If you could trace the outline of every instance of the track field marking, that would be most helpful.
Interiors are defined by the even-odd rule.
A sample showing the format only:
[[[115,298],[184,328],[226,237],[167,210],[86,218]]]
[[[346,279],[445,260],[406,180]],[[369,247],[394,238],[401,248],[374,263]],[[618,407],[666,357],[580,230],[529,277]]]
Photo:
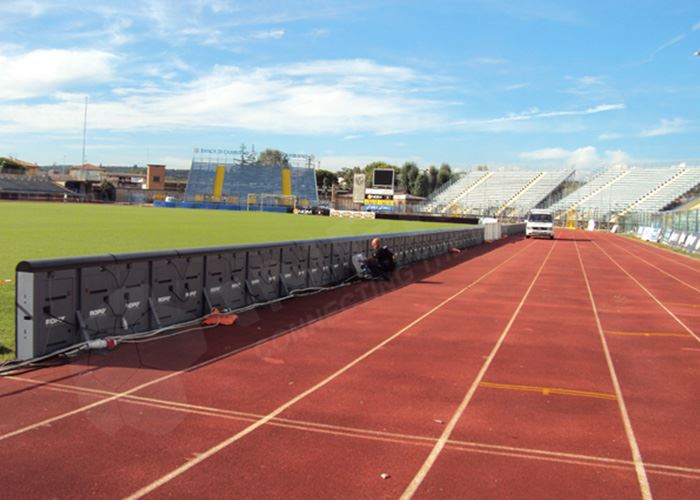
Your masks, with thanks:
[[[118,393],[111,393],[112,395],[104,399],[55,416],[2,435],[0,435],[0,441],[4,440],[47,425],[119,399],[161,382],[180,375],[212,364],[281,337],[349,309],[371,301],[375,296],[351,305],[347,308],[334,311],[289,328],[278,333],[242,347],[225,353],[187,368],[173,372],[144,383],[125,391]],[[479,281],[529,248],[534,243],[517,252],[477,280]]]
[[[556,240],[551,246],[510,319],[482,366],[468,391],[451,418],[440,437],[423,464],[405,490],[401,496],[402,499],[410,499],[416,492],[427,475],[448,441],[450,436],[473,397],[473,396],[505,339],[548,260],[557,244]]]
[[[446,445],[447,449],[459,451],[485,453],[495,455],[505,455],[519,458],[551,461],[607,468],[634,469],[633,461],[605,457],[484,443],[453,440],[449,440]],[[437,438],[429,436],[422,436],[359,428],[282,418],[274,418],[268,425],[276,427],[347,437],[421,446],[433,446]],[[250,422],[263,416],[262,415],[178,402],[133,396],[123,397],[122,402],[143,406],[189,414]],[[647,470],[651,473],[700,480],[700,468],[692,468],[646,463]],[[39,389],[78,394],[90,394],[96,392],[108,392],[53,383],[47,384],[40,380],[12,376],[12,380],[34,385]]]
[[[665,302],[669,305],[677,306],[679,307],[683,307],[700,308],[700,304],[689,303],[673,302]]]
[[[656,246],[652,243],[630,238],[624,238],[628,241],[634,242],[642,246],[642,247],[650,249],[650,250],[645,253],[655,255],[667,261],[672,262],[696,272],[700,272],[700,269],[688,265],[669,257],[668,255],[674,255],[697,263],[697,260],[690,256],[675,252],[670,249]],[[654,251],[650,251],[653,249],[659,250],[658,252]]]
[[[291,399],[246,428],[223,441],[153,482],[145,486],[126,498],[130,500],[141,498],[179,476],[195,466],[271,421],[280,414],[295,404],[329,383],[355,366],[428,317],[499,269],[511,260],[533,246],[534,242],[494,267],[477,279],[443,301],[392,335],[315,385]]]
[[[608,335],[627,336],[659,337],[677,337],[690,338],[689,334],[685,333],[673,333],[651,332],[638,332],[620,331],[616,331],[608,330],[604,332]]]
[[[699,293],[700,293],[700,288],[694,286],[690,284],[650,262],[624,248],[624,247],[615,243],[611,242],[611,244],[620,249],[651,267],[673,279],[687,287]]]
[[[225,353],[187,368],[173,372],[142,384],[126,391],[115,393],[104,399],[30,425],[0,436],[0,441],[4,440],[69,417],[130,395],[141,390],[179,375],[201,368],[278,338],[349,309],[368,302],[377,297],[372,297],[336,311],[331,312],[308,321],[291,327],[278,333],[242,347]],[[466,288],[476,283],[517,256],[521,254],[535,243],[520,250],[499,264]]]
[[[583,397],[611,400],[616,400],[616,396],[612,394],[575,390],[559,388],[521,385],[486,382],[481,382],[480,387],[495,389],[512,390],[539,393],[546,396],[552,394],[559,395]]]
[[[630,418],[626,407],[617,375],[607,343],[604,332],[588,277],[581,255],[578,244],[574,241],[579,262],[583,275],[602,346],[610,374],[624,426],[631,452],[641,493],[644,500],[651,500],[652,496],[650,487],[644,464],[636,437],[635,437]]]
[[[700,337],[680,319],[650,291],[616,261],[599,245],[593,240],[594,245],[604,254],[608,257],[608,259],[627,275],[632,280],[663,309],[685,330],[699,342],[700,342]]]

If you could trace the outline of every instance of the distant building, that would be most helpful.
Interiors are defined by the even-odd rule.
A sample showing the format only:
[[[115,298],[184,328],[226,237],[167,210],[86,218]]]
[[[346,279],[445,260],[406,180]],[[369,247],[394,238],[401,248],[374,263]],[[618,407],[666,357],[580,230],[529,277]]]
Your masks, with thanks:
[[[10,157],[8,158],[0,158],[0,174],[19,174],[32,176],[37,174],[39,171],[39,167],[37,164],[25,161],[15,158]]]
[[[104,170],[101,168],[94,165],[89,164],[85,164],[77,167],[72,167],[69,172],[69,176],[73,179],[78,181],[89,182],[101,182],[103,178]]]
[[[166,166],[164,165],[149,164],[147,167],[146,184],[146,189],[151,190],[165,190]]]

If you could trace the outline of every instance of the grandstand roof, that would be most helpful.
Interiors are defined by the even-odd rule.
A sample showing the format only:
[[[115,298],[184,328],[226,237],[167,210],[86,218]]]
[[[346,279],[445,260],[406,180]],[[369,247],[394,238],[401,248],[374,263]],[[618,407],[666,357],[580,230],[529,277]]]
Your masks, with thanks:
[[[72,167],[71,170],[86,171],[104,171],[104,169],[95,165],[91,164],[84,164],[84,165]]]
[[[39,167],[37,164],[14,158],[11,158],[14,162],[26,168],[33,169],[38,169]]]

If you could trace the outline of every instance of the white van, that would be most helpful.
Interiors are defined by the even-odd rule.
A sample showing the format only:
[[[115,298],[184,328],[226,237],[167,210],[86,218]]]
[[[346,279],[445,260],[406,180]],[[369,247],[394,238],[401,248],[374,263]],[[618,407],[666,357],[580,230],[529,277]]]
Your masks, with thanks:
[[[550,209],[533,209],[528,215],[526,223],[526,238],[530,238],[532,236],[540,236],[549,237],[550,239],[554,239],[554,232],[553,215]]]

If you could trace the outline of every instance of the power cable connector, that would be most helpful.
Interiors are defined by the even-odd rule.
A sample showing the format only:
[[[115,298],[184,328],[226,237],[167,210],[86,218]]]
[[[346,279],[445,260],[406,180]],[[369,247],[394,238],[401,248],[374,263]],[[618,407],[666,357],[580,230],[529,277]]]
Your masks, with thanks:
[[[88,340],[86,346],[88,350],[95,350],[102,349],[113,350],[119,343],[118,339],[110,337],[107,338]]]

